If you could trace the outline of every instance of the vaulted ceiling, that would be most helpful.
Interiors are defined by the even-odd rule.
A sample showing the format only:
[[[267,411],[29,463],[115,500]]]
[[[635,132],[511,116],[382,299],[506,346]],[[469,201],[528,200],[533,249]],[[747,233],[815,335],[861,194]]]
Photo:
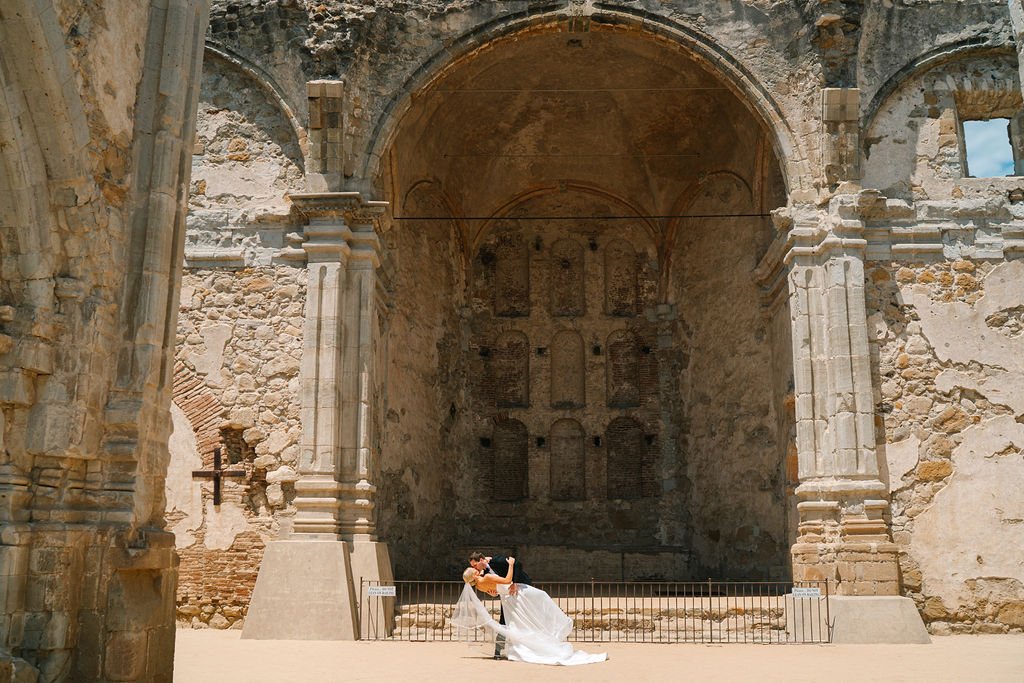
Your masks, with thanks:
[[[784,201],[781,172],[762,122],[722,80],[677,46],[637,32],[603,30],[580,34],[538,30],[496,41],[453,65],[424,90],[415,95],[395,137],[386,163],[394,216],[417,216],[416,202],[404,202],[411,190],[428,182],[454,216],[475,218],[502,215],[526,195],[569,186],[589,188],[620,200],[640,215],[661,216],[683,213],[704,178],[722,171],[742,179],[759,210],[770,210]]]

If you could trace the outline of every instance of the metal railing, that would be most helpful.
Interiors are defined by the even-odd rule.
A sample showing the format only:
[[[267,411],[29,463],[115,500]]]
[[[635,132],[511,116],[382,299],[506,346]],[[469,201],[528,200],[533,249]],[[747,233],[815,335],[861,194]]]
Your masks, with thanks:
[[[697,582],[539,582],[535,586],[546,591],[575,624],[567,640],[578,642],[706,643],[831,643],[828,582],[741,581],[707,581]],[[463,587],[462,581],[395,581],[386,586],[363,580],[360,587],[359,608],[362,639],[375,640],[426,641],[487,640],[488,633],[466,633],[454,628],[449,619]],[[497,620],[500,608],[498,599],[477,593]]]

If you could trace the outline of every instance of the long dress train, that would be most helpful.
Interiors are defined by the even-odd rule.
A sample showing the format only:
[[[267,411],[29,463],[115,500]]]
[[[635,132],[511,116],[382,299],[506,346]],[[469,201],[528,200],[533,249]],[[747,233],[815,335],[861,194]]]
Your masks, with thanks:
[[[508,595],[508,585],[499,585],[498,590],[505,614],[506,626],[497,623],[477,596],[473,587],[466,585],[456,606],[452,621],[459,628],[467,630],[485,628],[505,637],[508,660],[555,665],[576,665],[601,662],[607,659],[606,653],[593,654],[576,650],[565,640],[572,629],[572,620],[566,616],[546,592],[531,586],[518,585],[516,595]]]

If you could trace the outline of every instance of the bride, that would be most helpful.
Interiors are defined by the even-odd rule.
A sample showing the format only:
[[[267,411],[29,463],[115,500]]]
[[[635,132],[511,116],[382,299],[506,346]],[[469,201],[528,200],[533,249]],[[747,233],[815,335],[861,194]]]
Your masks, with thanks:
[[[506,640],[508,660],[542,664],[575,665],[606,661],[606,653],[592,654],[574,650],[566,639],[572,629],[572,620],[566,616],[546,592],[529,585],[518,584],[511,590],[515,558],[508,557],[509,569],[504,578],[493,573],[483,573],[470,566],[462,575],[466,584],[455,608],[452,621],[459,628],[469,630],[483,628],[491,630]],[[503,626],[496,622],[476,594],[474,588],[486,593],[497,593],[501,601],[507,625]]]

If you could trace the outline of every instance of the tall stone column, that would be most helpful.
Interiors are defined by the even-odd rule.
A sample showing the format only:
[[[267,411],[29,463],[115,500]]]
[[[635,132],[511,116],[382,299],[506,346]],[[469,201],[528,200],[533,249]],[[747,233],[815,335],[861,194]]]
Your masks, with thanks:
[[[380,264],[380,247],[373,221],[384,212],[385,202],[365,202],[357,192],[328,192],[291,195],[292,204],[305,223],[303,248],[308,266],[307,304],[301,372],[301,415],[303,430],[295,503],[297,510],[291,538],[268,545],[243,631],[243,639],[353,639],[359,637],[356,596],[363,579],[388,582],[392,579],[387,545],[376,541],[373,475],[376,457],[373,447],[371,398],[374,394],[378,288],[377,271]]]
[[[792,549],[794,581],[829,581],[835,642],[927,642],[928,636],[911,600],[901,597],[897,547],[891,540],[888,515],[887,488],[880,479],[875,436],[873,395],[864,288],[865,226],[858,217],[863,194],[836,195],[825,212],[814,208],[793,211],[786,254],[793,340],[796,429],[800,484],[796,490],[799,516],[798,538]]]
[[[832,580],[839,595],[898,595],[899,589],[897,554],[884,515],[888,509],[885,485],[880,481],[875,441],[874,412],[864,293],[864,253],[863,224],[855,218],[854,196],[839,196],[823,218],[813,214],[797,220],[790,233],[792,246],[787,256],[793,337],[798,456],[800,485],[796,490],[800,517],[799,538],[793,548],[794,580]]]
[[[299,464],[300,478],[295,485],[297,495],[294,502],[297,509],[293,530],[311,539],[340,540],[340,510],[342,486],[340,480],[341,446],[338,436],[341,418],[343,321],[345,313],[345,284],[351,231],[344,222],[340,207],[337,203],[293,196],[293,204],[307,221],[303,247],[307,261],[307,294],[302,363],[300,373],[301,419],[303,430]]]

